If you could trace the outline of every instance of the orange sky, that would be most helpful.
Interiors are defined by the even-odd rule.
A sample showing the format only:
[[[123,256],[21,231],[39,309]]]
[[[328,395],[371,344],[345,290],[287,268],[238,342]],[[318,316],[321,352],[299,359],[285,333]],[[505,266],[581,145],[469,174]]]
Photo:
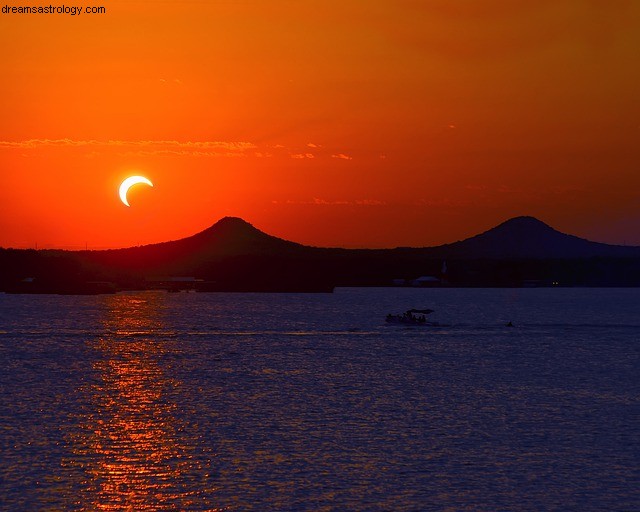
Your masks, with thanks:
[[[438,0],[340,1],[276,0],[130,1],[99,0],[77,4],[67,1],[52,5],[105,5],[106,15],[0,15],[0,246],[85,248],[118,247],[176,239],[200,231],[226,215],[240,216],[268,233],[307,244],[325,246],[378,247],[434,245],[465,238],[516,215],[533,215],[561,230],[604,242],[640,244],[640,2],[608,0]],[[130,209],[119,202],[117,191],[120,181],[132,173],[147,176],[155,187],[136,186],[129,194]],[[34,4],[9,0],[2,5]]]

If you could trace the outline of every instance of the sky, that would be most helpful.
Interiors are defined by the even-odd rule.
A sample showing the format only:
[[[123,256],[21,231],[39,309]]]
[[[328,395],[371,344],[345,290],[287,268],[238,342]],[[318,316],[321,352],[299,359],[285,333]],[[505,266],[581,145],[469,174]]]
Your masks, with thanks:
[[[241,217],[267,233],[308,245],[354,247],[430,246],[464,239],[518,215],[533,215],[561,231],[602,242],[640,246],[640,2],[619,0],[375,0],[271,0],[141,1],[91,0],[53,4],[6,0],[4,6],[38,5],[106,7],[103,14],[0,14],[0,247],[109,248],[179,239],[205,229],[224,216]],[[118,185],[129,175],[145,175],[155,186],[137,185],[128,191],[129,208],[118,199]]]

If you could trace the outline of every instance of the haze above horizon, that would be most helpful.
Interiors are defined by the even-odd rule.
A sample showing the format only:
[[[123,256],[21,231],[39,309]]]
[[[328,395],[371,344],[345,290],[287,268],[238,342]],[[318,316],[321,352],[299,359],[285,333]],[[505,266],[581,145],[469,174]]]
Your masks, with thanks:
[[[353,0],[330,5],[307,2],[176,2],[148,3],[113,0],[104,15],[0,16],[0,44],[3,48],[0,117],[0,247],[107,248],[141,245],[188,237],[227,215],[242,217],[269,234],[306,245],[333,247],[434,246],[467,238],[520,215],[532,215],[560,231],[602,243],[640,245],[639,193],[640,71],[635,59],[640,45],[640,3],[561,0],[530,3],[498,0],[449,2],[444,0],[361,3]],[[119,183],[132,173],[148,177],[155,187],[130,190],[131,209],[118,200]]]

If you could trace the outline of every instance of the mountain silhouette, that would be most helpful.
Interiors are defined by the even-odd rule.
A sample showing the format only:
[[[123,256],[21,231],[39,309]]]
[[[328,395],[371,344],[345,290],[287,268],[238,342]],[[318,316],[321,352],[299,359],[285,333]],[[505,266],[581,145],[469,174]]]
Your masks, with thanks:
[[[114,290],[161,288],[180,281],[179,276],[188,276],[199,291],[329,291],[335,286],[386,286],[395,281],[411,282],[420,276],[439,276],[444,284],[454,286],[519,286],[533,282],[545,285],[560,283],[565,286],[640,286],[640,248],[603,244],[562,233],[533,217],[515,217],[485,232],[461,241],[434,247],[383,249],[347,249],[310,247],[268,235],[240,218],[226,217],[201,232],[179,240],[122,249],[95,251],[44,251],[0,249],[0,290],[30,293],[89,293],[107,282]],[[447,262],[448,274],[442,275],[443,261]]]
[[[617,263],[607,263],[604,267],[598,262],[583,266],[585,275],[589,273],[600,278],[573,275],[572,263],[556,263],[592,260],[596,258],[614,259],[633,258],[640,263],[640,248],[616,246],[593,242],[560,232],[534,217],[515,217],[481,234],[460,241],[435,247],[360,250],[309,247],[268,235],[240,218],[225,217],[207,229],[190,237],[179,240],[133,248],[107,251],[88,251],[85,260],[104,268],[133,272],[146,278],[161,275],[190,275],[215,283],[220,289],[233,290],[302,289],[304,282],[313,289],[324,288],[326,284],[354,286],[387,284],[396,277],[409,279],[424,275],[439,275],[443,260],[461,262],[453,265],[453,275],[458,268],[457,282],[472,285],[516,285],[527,279],[553,281],[559,280],[576,283],[624,283],[626,271]],[[547,278],[545,273],[552,273],[554,277]],[[614,281],[608,276],[619,275]]]
[[[88,252],[92,257],[104,262],[121,263],[125,266],[140,266],[148,268],[156,265],[189,261],[203,261],[244,255],[299,256],[312,254],[351,253],[359,255],[414,251],[434,257],[452,257],[468,259],[488,258],[495,259],[529,258],[540,259],[609,257],[629,257],[640,256],[640,247],[617,246],[594,242],[560,232],[534,217],[522,216],[511,219],[485,232],[457,242],[431,247],[394,249],[360,250],[317,248],[303,245],[266,234],[241,218],[225,217],[208,228],[192,236],[178,240],[131,248]]]
[[[86,257],[93,262],[124,268],[171,272],[184,268],[189,269],[207,262],[214,262],[226,258],[245,255],[289,255],[306,250],[305,246],[269,235],[259,230],[249,223],[238,217],[225,217],[212,226],[192,236],[177,240],[131,248],[85,252]]]
[[[241,218],[233,217],[225,217],[207,229],[188,238],[173,242],[186,248],[196,248],[203,249],[212,254],[223,255],[245,254],[258,252],[273,254],[301,250],[304,246],[269,235],[259,230]]]
[[[442,256],[459,257],[475,259],[480,258],[506,259],[517,258],[549,259],[570,258],[614,257],[629,257],[640,256],[640,247],[631,247],[611,245],[589,241],[572,235],[561,233],[538,219],[528,216],[522,216],[513,218],[485,232],[467,239],[435,248]]]

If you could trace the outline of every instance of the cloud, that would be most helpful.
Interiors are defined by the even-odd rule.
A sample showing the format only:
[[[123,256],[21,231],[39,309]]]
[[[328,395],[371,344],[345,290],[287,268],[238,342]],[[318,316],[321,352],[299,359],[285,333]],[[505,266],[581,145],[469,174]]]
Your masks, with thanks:
[[[273,204],[298,205],[332,206],[380,206],[388,204],[384,201],[373,199],[340,200],[330,200],[322,198],[314,198],[311,200],[296,200],[276,201],[272,201]]]
[[[153,155],[219,156],[246,156],[249,151],[258,148],[254,143],[242,141],[187,141],[165,140],[84,140],[62,139],[32,139],[20,141],[0,141],[0,149],[13,149],[30,150],[42,148],[76,148],[83,147],[91,150],[90,154],[94,155],[105,149],[120,149],[129,150],[126,154],[133,153],[144,156]]]
[[[353,160],[350,155],[343,153],[331,154],[323,149],[320,144],[309,143],[302,147],[289,147],[278,144],[264,144],[259,146],[251,142],[245,141],[209,141],[147,140],[102,140],[90,139],[82,140],[66,138],[62,139],[33,139],[17,141],[0,141],[0,150],[21,150],[25,152],[46,148],[61,149],[85,148],[85,156],[95,157],[108,151],[123,156],[135,155],[140,156],[180,156],[203,157],[250,157],[261,158],[277,156],[296,159],[335,158],[345,160]],[[308,148],[315,148],[313,153]]]
[[[355,203],[356,205],[365,206],[380,206],[388,204],[384,201],[373,199],[364,199],[362,200],[356,200]]]
[[[170,80],[172,83],[180,85],[183,85],[183,81],[181,79],[177,78],[174,78]],[[163,84],[168,84],[169,82],[167,79],[163,78],[158,78],[159,82]]]
[[[139,150],[137,151],[130,151],[118,153],[121,156],[128,156],[132,155],[141,156],[180,156],[203,157],[244,157],[248,156],[247,153],[241,152],[228,152],[221,151],[217,152],[211,151],[188,151],[184,150],[180,151],[172,150],[155,150],[151,151]]]
[[[76,147],[101,144],[100,142],[95,140],[89,140],[85,141],[66,139],[29,139],[31,140],[19,141],[0,141],[0,149],[14,149],[18,148],[25,149],[34,149],[40,147]]]
[[[342,200],[332,200],[332,201],[324,199],[316,198],[315,197],[312,201],[305,204],[326,205],[348,205],[350,201]]]

